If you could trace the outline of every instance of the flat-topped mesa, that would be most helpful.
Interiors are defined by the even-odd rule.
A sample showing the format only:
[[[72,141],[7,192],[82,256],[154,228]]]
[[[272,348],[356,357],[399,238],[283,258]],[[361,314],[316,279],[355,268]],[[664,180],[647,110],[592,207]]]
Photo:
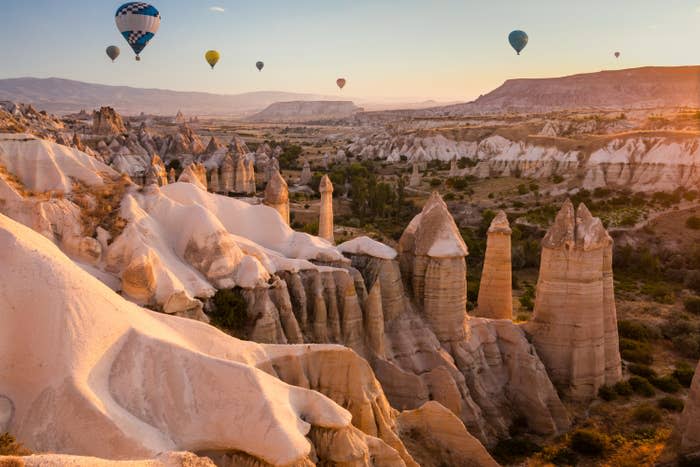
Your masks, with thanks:
[[[422,180],[422,176],[419,170],[418,164],[414,163],[413,166],[409,184],[410,187],[419,187],[421,184]]]
[[[309,160],[305,160],[303,166],[303,167],[300,178],[299,184],[301,185],[305,185],[309,184],[312,178],[312,174],[310,165],[308,161]]]
[[[319,216],[319,236],[333,244],[335,243],[334,238],[333,198],[334,187],[330,179],[327,175],[324,175],[319,185],[319,191],[321,195],[320,211]]]
[[[264,203],[278,211],[286,224],[289,225],[290,221],[290,215],[289,202],[288,187],[287,183],[278,170],[272,176],[266,186],[264,193]]]
[[[93,134],[110,135],[117,135],[126,133],[126,128],[120,115],[111,107],[101,107],[99,111],[93,111]]]
[[[465,336],[467,291],[465,258],[468,254],[468,250],[455,223],[444,202],[438,193],[434,192],[420,213],[411,222],[404,232],[399,242],[400,263],[405,282],[411,286],[414,301],[423,311],[425,317],[442,344],[463,340]]]
[[[555,222],[544,238],[533,320],[526,327],[538,352],[544,363],[553,382],[576,400],[593,399],[602,385],[613,384],[621,380],[621,364],[618,345],[617,322],[612,279],[612,240],[598,218],[594,218],[584,204],[580,204],[575,213],[572,203],[567,200],[556,217]]]
[[[512,319],[512,276],[511,253],[511,229],[506,214],[501,209],[491,223],[488,233],[486,250],[478,297],[477,316],[494,319]]]

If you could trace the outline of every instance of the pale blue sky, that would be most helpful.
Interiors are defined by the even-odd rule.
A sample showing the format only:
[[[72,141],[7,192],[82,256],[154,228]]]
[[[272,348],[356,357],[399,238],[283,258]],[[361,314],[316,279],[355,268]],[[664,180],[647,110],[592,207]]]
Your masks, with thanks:
[[[698,36],[700,28],[700,0],[486,0],[357,0],[351,1],[319,0],[153,0],[163,19],[159,33],[136,62],[129,47],[116,30],[113,14],[122,1],[102,0],[3,0],[0,33],[0,78],[27,76],[46,77],[53,76],[100,83],[230,93],[264,90],[307,92],[351,97],[426,98],[467,100],[492,89],[508,78],[551,76],[616,68],[650,65],[688,65],[700,63]],[[531,42],[519,58],[507,43],[507,35],[513,29],[527,30]],[[203,53],[210,48],[220,49],[222,60],[212,72],[204,61]],[[122,48],[122,56],[113,65],[103,51],[111,43]],[[335,87],[335,78],[345,76],[349,83],[341,95]],[[253,65],[258,59],[265,61],[266,69],[259,74]],[[620,62],[612,57],[615,49],[623,52]],[[223,12],[212,11],[210,7],[222,7]]]

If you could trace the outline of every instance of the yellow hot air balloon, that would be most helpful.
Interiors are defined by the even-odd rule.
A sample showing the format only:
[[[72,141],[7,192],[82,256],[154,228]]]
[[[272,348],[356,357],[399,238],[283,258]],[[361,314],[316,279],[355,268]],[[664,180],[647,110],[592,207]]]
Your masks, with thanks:
[[[211,67],[213,69],[220,59],[220,54],[218,51],[214,50],[210,50],[205,53],[205,58],[207,62]]]

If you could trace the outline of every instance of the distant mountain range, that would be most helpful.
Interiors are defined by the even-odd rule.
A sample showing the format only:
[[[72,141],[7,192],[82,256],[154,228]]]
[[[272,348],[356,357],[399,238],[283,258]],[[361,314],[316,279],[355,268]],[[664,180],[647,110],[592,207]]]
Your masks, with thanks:
[[[290,102],[278,102],[271,105],[261,112],[246,118],[246,120],[256,122],[299,122],[317,120],[340,119],[349,117],[363,110],[350,101],[292,101]]]
[[[62,114],[76,112],[82,109],[90,110],[105,105],[112,106],[121,114],[132,115],[144,112],[150,114],[173,115],[180,111],[187,115],[219,115],[240,116],[257,112],[276,102],[295,100],[329,100],[334,98],[320,95],[269,91],[252,92],[232,95],[226,95],[197,92],[186,92],[156,89],[145,89],[122,86],[110,86],[56,78],[41,79],[37,78],[0,79],[0,99],[31,104],[40,109],[53,113]]]
[[[645,67],[574,75],[556,78],[532,79],[514,79],[506,81],[502,86],[472,102],[430,109],[428,113],[451,115],[460,115],[472,113],[509,112],[535,112],[578,109],[621,109],[675,107],[700,107],[700,66],[685,66],[683,67]]]

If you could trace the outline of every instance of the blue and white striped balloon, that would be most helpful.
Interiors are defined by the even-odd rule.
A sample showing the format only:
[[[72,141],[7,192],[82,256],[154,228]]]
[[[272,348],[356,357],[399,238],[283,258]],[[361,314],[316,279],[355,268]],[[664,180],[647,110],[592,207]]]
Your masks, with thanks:
[[[118,29],[122,35],[127,41],[136,54],[136,60],[140,60],[140,54],[159,29],[161,17],[157,9],[153,6],[144,2],[128,2],[119,7],[115,16],[115,21]]]

